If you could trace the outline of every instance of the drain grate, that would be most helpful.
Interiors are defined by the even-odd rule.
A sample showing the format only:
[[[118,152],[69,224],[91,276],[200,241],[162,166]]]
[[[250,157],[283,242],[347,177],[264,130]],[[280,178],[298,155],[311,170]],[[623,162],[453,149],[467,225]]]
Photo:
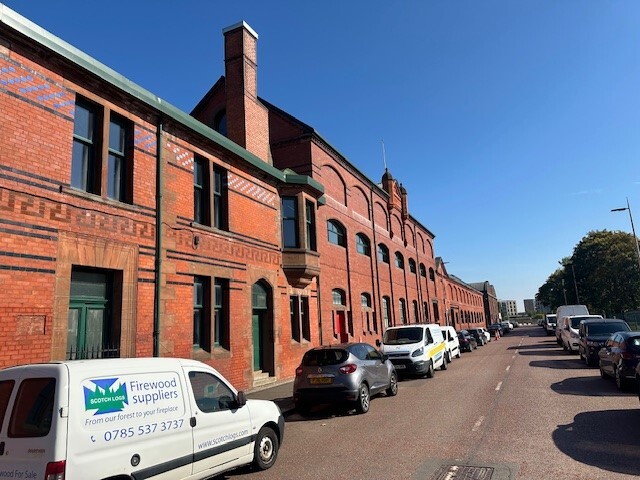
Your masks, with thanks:
[[[494,469],[490,467],[484,467],[460,465],[442,465],[431,478],[431,480],[491,480]]]

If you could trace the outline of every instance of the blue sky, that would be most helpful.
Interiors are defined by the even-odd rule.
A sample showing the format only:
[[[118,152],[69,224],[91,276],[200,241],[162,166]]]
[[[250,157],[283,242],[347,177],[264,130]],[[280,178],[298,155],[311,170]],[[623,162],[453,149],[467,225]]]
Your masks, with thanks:
[[[632,211],[640,213],[640,2],[633,0],[526,0],[390,1],[366,0],[309,2],[293,1],[111,1],[94,8],[91,1],[0,0],[12,9],[187,113],[224,72],[222,29],[244,19],[258,34],[258,94],[313,127],[369,178],[378,182],[384,170],[381,144],[384,140],[388,170],[408,189],[410,213],[436,234],[435,251],[448,262],[448,271],[468,282],[490,280],[500,299],[516,299],[521,311],[523,298],[533,298],[538,288],[589,231],[602,229],[631,231],[627,212],[611,213],[612,208],[623,207],[628,196]]]

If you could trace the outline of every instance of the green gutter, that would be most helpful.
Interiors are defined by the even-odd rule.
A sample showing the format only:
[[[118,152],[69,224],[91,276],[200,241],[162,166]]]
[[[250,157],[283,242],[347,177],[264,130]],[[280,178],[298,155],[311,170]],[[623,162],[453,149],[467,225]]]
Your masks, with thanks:
[[[144,103],[161,114],[167,119],[172,119],[240,157],[248,163],[276,180],[287,183],[287,176],[280,170],[265,162],[258,157],[159,97],[144,89],[122,75],[91,57],[75,47],[57,37],[4,5],[0,3],[0,23],[36,42],[46,48],[72,62],[78,66]],[[325,189],[317,181],[307,183],[309,186],[323,193]]]

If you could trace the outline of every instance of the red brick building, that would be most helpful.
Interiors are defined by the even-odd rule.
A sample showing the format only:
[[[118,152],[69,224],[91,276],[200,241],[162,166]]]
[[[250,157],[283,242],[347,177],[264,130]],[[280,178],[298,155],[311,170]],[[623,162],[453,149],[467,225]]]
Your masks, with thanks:
[[[195,358],[214,365],[240,388],[254,387],[265,378],[272,380],[291,378],[302,354],[311,346],[350,339],[376,341],[386,325],[430,321],[444,323],[454,306],[471,314],[469,322],[485,323],[476,313],[474,293],[449,277],[433,256],[433,234],[409,214],[406,190],[386,171],[380,185],[369,180],[311,128],[257,96],[256,34],[244,23],[225,29],[225,73],[189,116],[6,8],[0,14],[0,286],[0,365],[91,357],[159,355]]]

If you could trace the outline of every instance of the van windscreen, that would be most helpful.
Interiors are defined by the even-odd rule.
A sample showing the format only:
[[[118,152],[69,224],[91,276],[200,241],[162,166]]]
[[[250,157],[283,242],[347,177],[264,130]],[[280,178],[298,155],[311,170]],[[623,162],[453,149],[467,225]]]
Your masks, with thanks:
[[[383,343],[389,345],[394,345],[418,343],[423,340],[423,330],[420,326],[415,328],[393,328],[386,331],[383,337]]]
[[[56,386],[56,380],[53,378],[31,378],[25,380],[20,384],[12,412],[8,430],[8,436],[15,438],[41,437],[46,436],[49,432],[51,427]]]
[[[13,389],[15,382],[14,380],[6,380],[0,382],[0,429],[2,431],[3,421],[6,415],[6,411]]]

